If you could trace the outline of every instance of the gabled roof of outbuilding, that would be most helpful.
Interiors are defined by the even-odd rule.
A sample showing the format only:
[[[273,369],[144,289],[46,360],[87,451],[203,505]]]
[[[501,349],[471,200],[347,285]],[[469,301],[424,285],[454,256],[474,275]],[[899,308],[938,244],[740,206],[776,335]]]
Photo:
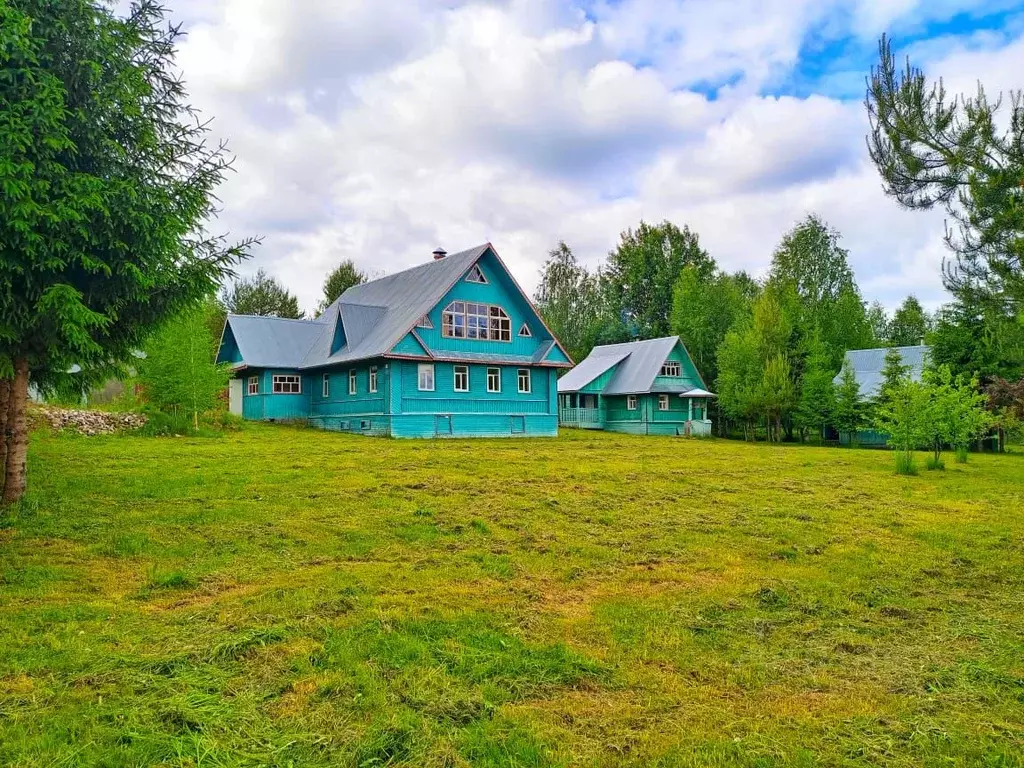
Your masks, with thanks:
[[[558,392],[577,392],[613,367],[618,366],[602,394],[612,395],[645,393],[653,391],[654,381],[666,360],[676,345],[682,342],[677,336],[595,347],[589,356],[559,381]]]
[[[252,367],[315,368],[387,355],[444,296],[475,263],[489,251],[493,252],[492,246],[488,243],[350,288],[318,317],[310,321],[283,320],[276,318],[229,315],[228,321],[245,365]],[[339,320],[343,326],[346,344],[332,354],[331,350]],[[519,362],[541,362],[523,357]],[[481,355],[481,359],[496,359],[493,355]]]
[[[877,348],[875,349],[851,350],[846,352],[844,365],[849,364],[860,387],[860,395],[865,398],[874,397],[878,392],[883,381],[882,371],[885,365],[885,358],[889,348]],[[926,345],[895,347],[900,354],[903,364],[909,367],[910,378],[915,381],[920,381],[931,349]],[[836,385],[841,383],[842,371],[833,380]]]

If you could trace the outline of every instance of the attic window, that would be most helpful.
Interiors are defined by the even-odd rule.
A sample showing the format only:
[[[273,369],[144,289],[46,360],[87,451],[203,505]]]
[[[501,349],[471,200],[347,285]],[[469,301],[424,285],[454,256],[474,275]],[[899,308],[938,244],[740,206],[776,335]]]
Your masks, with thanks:
[[[666,361],[661,369],[660,375],[668,377],[681,377],[681,364],[676,361]]]
[[[422,316],[416,325],[417,328],[428,329],[433,329],[433,324],[431,320],[428,315]]]
[[[467,275],[466,280],[467,282],[483,284],[487,284],[488,282],[482,271],[478,265],[474,265]]]
[[[532,333],[529,327],[525,322],[519,330],[518,335],[521,337],[532,337]]]

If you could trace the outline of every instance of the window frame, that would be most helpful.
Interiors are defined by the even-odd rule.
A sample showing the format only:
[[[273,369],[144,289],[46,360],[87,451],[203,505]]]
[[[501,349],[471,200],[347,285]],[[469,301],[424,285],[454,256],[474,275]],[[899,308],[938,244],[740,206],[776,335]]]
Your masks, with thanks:
[[[489,283],[479,264],[474,264],[467,273],[465,280],[467,282],[475,284],[481,284],[485,285]],[[479,279],[474,279],[475,276],[479,276]]]
[[[665,412],[670,411],[670,402],[668,394],[659,394],[658,407],[659,411]]]
[[[659,375],[669,377],[678,378],[682,377],[682,367],[680,361],[673,361],[669,360],[664,362]],[[671,369],[675,371],[675,373],[670,373]]]
[[[634,411],[638,410],[638,396],[634,394],[635,395],[627,395],[626,406],[628,411]]]
[[[494,341],[505,343],[512,343],[511,317],[505,309],[499,305],[460,300],[456,299],[450,302],[442,311],[442,337],[478,341]]]
[[[429,316],[430,315],[425,315],[420,318],[415,327],[421,329],[431,329],[435,328]]]
[[[322,398],[327,400],[330,396],[330,374],[324,372],[322,379]]]
[[[372,366],[369,368],[368,381],[368,389],[369,393],[378,393],[378,366]]]
[[[532,338],[533,334],[528,324],[524,322],[521,327],[518,333],[518,337]]]
[[[518,369],[517,374],[518,394],[532,394],[532,370],[527,368],[528,369]],[[523,374],[525,374],[526,389],[523,388],[523,384],[524,378]]]
[[[358,374],[356,369],[350,369],[348,377],[348,394],[351,396],[355,396],[358,391]]]
[[[487,392],[490,393],[500,394],[502,391],[502,371],[500,367],[487,367]],[[495,379],[497,383],[497,387],[492,389],[492,373],[496,374]]]
[[[272,377],[272,394],[302,395],[302,376],[293,374],[274,374]],[[298,389],[292,390],[291,385],[295,385]],[[289,389],[284,389],[287,384]]]
[[[432,392],[436,391],[435,367],[433,363],[419,363],[417,369],[417,379],[418,391],[425,392]],[[424,387],[424,374],[429,372],[430,380],[430,387]]]
[[[470,370],[468,365],[453,365],[453,391],[459,393],[468,393],[470,390]],[[464,376],[464,386],[460,388],[459,383],[460,376]]]
[[[260,394],[259,389],[260,377],[256,375],[248,377],[247,388],[248,397]]]

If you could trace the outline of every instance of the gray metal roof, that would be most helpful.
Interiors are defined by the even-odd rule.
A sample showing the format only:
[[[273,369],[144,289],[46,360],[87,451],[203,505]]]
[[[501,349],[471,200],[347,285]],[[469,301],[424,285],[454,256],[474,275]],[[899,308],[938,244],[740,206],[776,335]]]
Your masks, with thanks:
[[[559,381],[559,392],[573,392],[578,391],[614,366],[618,366],[602,394],[634,394],[651,392],[662,366],[677,343],[681,343],[677,336],[595,347],[589,356]]]
[[[850,364],[860,388],[860,395],[866,398],[873,397],[878,393],[883,379],[882,373],[888,348],[878,348],[876,349],[851,350],[846,353],[844,364]],[[900,354],[904,365],[910,366],[909,374],[912,380],[920,381],[931,349],[927,346],[918,346],[900,347],[896,348]],[[842,372],[833,379],[836,385],[841,384]]]
[[[297,368],[301,366],[308,350],[324,329],[324,325],[318,322],[268,317],[229,315],[227,320],[245,364],[250,367],[269,368]]]
[[[629,355],[628,350],[610,354],[602,354],[598,351],[607,347],[596,347],[587,358],[582,361],[566,374],[558,382],[558,391],[562,393],[579,391],[585,387]]]
[[[350,288],[313,321],[296,321],[271,318],[230,315],[228,321],[245,364],[252,367],[313,368],[366,359],[386,355],[492,246],[488,243]],[[331,349],[339,319],[343,326],[346,344],[332,355]],[[514,362],[541,362],[532,358],[507,356]],[[496,360],[495,356],[480,355],[481,360]]]

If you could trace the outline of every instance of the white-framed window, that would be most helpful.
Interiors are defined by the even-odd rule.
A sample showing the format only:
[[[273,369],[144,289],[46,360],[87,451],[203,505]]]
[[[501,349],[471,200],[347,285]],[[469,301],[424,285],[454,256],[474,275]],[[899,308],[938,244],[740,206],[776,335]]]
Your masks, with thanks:
[[[660,411],[666,411],[670,410],[670,406],[669,395],[665,394],[660,394],[659,397],[658,406]]]
[[[378,366],[371,366],[369,369],[369,374],[368,391],[371,393],[377,393],[378,389]]]
[[[325,400],[330,397],[330,375],[325,373],[322,380],[322,396]]]
[[[518,392],[527,394],[531,393],[531,371],[528,369],[518,369]]]
[[[473,302],[453,301],[442,311],[442,335],[447,338],[461,338],[478,340],[511,341],[511,319],[502,307]]]
[[[469,392],[470,387],[469,380],[469,370],[468,366],[462,365],[456,365],[454,368],[454,376],[453,387],[455,392]]]
[[[428,315],[422,316],[416,325],[417,328],[426,329],[433,329],[433,323]]]
[[[501,368],[487,368],[487,391],[490,393],[501,393]]]
[[[662,367],[659,375],[670,377],[681,377],[681,364],[676,361],[666,361]]]
[[[519,330],[518,335],[521,337],[532,337],[532,333],[527,323],[524,322]]]
[[[421,391],[435,391],[434,364],[418,364],[418,389]]]
[[[353,369],[349,371],[348,382],[348,389],[349,395],[357,395],[357,371]]]
[[[301,383],[301,377],[296,375],[274,375],[272,379],[273,394],[301,394],[302,390]]]
[[[627,395],[627,410],[633,411],[637,410],[638,400],[637,395]]]
[[[485,284],[489,283],[478,265],[474,265],[465,278],[467,282]]]
[[[259,395],[259,376],[251,376],[248,380],[248,395]]]

